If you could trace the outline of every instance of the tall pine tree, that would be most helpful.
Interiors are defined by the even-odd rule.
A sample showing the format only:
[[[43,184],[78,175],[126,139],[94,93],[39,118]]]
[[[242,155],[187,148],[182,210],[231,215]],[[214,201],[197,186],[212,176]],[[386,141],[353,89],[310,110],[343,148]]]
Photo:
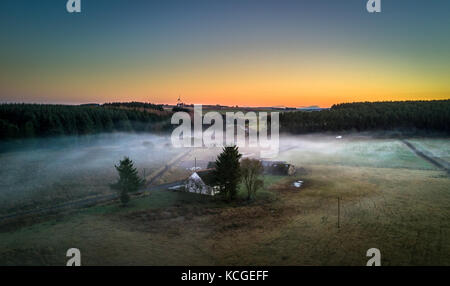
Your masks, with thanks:
[[[220,194],[224,196],[228,201],[235,199],[237,194],[237,188],[241,178],[240,163],[239,161],[242,156],[239,152],[237,145],[230,147],[224,147],[222,153],[218,157],[216,161],[216,168],[214,172],[214,176],[215,182],[220,189]]]
[[[133,162],[128,157],[124,157],[124,159],[120,161],[119,165],[115,167],[119,174],[119,178],[117,183],[113,184],[111,187],[119,191],[119,196],[121,201],[123,205],[127,204],[129,200],[129,193],[136,192],[139,188],[143,186],[144,180],[139,177],[136,168],[134,168]]]

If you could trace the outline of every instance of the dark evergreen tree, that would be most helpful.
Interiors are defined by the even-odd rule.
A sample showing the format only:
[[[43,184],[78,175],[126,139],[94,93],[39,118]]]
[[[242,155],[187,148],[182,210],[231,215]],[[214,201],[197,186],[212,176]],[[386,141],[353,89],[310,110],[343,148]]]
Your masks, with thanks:
[[[19,132],[19,128],[14,124],[12,124],[2,119],[0,119],[0,137],[3,138],[13,138],[17,137]]]
[[[160,106],[147,103],[139,103],[118,103],[101,105],[85,105],[79,106],[57,105],[23,104],[0,104],[0,140],[9,139],[64,135],[77,135],[103,132],[124,131],[138,132],[145,131],[165,131],[173,127],[170,123],[171,112],[166,111]],[[435,101],[370,102],[349,103],[333,105],[329,110],[307,112],[303,111],[297,111],[281,112],[280,117],[280,132],[303,133],[331,131],[335,132],[346,131],[358,131],[383,130],[434,132],[450,134],[450,100],[437,100]]]
[[[29,121],[27,121],[24,126],[24,137],[31,138],[35,136],[35,134],[33,122]]]
[[[413,101],[391,102],[369,102],[349,103],[333,105],[329,110],[316,111],[310,112],[306,111],[286,112],[280,114],[280,131],[295,133],[304,133],[330,131],[379,131],[391,130],[406,131],[439,132],[450,133],[450,100],[437,100],[435,101]]]
[[[117,183],[113,184],[112,188],[119,191],[119,197],[123,205],[127,204],[129,200],[129,193],[135,192],[144,185],[144,180],[138,176],[138,172],[134,166],[132,161],[128,157],[124,157],[124,159],[120,161],[118,166],[116,165],[115,167],[118,172],[119,176]]]
[[[171,113],[158,110],[154,113],[133,109],[124,109],[119,107],[111,106],[84,105],[80,106],[56,105],[24,104],[0,104],[0,139],[26,138],[37,137],[65,135],[78,135],[104,132],[123,131],[142,131],[167,130],[171,128],[170,119]]]
[[[223,197],[229,201],[235,199],[237,194],[237,188],[241,178],[240,163],[239,161],[242,156],[239,152],[237,145],[230,147],[224,147],[222,153],[218,157],[215,164],[216,168],[214,171],[214,180],[216,184],[220,189],[220,193]]]

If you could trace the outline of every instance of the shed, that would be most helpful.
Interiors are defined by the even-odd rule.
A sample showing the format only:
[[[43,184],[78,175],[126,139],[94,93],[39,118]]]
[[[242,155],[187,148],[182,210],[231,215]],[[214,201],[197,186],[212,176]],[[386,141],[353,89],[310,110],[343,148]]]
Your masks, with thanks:
[[[264,173],[274,175],[286,175],[291,176],[295,174],[296,172],[295,166],[284,161],[261,161],[262,164],[264,168]]]

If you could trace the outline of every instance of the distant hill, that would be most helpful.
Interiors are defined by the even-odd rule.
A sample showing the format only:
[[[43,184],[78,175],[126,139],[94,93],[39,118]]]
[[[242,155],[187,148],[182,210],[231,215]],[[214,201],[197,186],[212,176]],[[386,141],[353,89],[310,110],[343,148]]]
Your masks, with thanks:
[[[153,103],[134,102],[114,102],[110,103],[106,103],[101,106],[108,107],[122,107],[138,109],[151,109],[160,111],[164,111],[162,105],[152,104]]]
[[[330,108],[322,108],[316,105],[312,105],[314,106],[300,107],[298,107],[297,110],[306,111],[317,111],[329,109]]]

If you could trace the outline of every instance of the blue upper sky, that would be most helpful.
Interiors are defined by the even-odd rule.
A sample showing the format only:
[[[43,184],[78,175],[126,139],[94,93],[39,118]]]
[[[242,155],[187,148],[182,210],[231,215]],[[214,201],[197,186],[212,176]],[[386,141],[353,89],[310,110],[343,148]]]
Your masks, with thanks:
[[[0,14],[0,34],[2,41],[0,48],[0,94],[3,101],[71,102],[96,101],[100,102],[110,99],[134,99],[161,102],[172,102],[180,92],[190,101],[230,103],[222,98],[227,94],[236,100],[248,93],[250,102],[238,101],[243,104],[250,104],[262,96],[268,104],[273,103],[268,98],[279,91],[280,104],[299,105],[317,102],[322,105],[328,105],[335,101],[358,100],[357,94],[366,88],[374,100],[391,95],[393,99],[410,98],[424,98],[447,97],[450,87],[443,81],[450,76],[450,1],[434,0],[382,0],[382,13],[370,14],[365,9],[367,0],[270,0],[132,0],[82,0],[82,14],[70,14],[65,11],[66,0],[2,0]],[[373,77],[392,89],[378,89],[362,79],[358,84],[362,89],[349,90],[340,86],[331,76],[342,68],[343,74],[339,81],[351,80],[357,74],[372,71]],[[256,83],[274,78],[272,85]],[[318,78],[316,85],[307,86],[314,78]],[[320,93],[314,90],[324,85],[324,92]],[[92,81],[92,75],[99,75],[96,82]],[[302,84],[295,85],[296,77]],[[301,67],[290,66],[291,62]]]

